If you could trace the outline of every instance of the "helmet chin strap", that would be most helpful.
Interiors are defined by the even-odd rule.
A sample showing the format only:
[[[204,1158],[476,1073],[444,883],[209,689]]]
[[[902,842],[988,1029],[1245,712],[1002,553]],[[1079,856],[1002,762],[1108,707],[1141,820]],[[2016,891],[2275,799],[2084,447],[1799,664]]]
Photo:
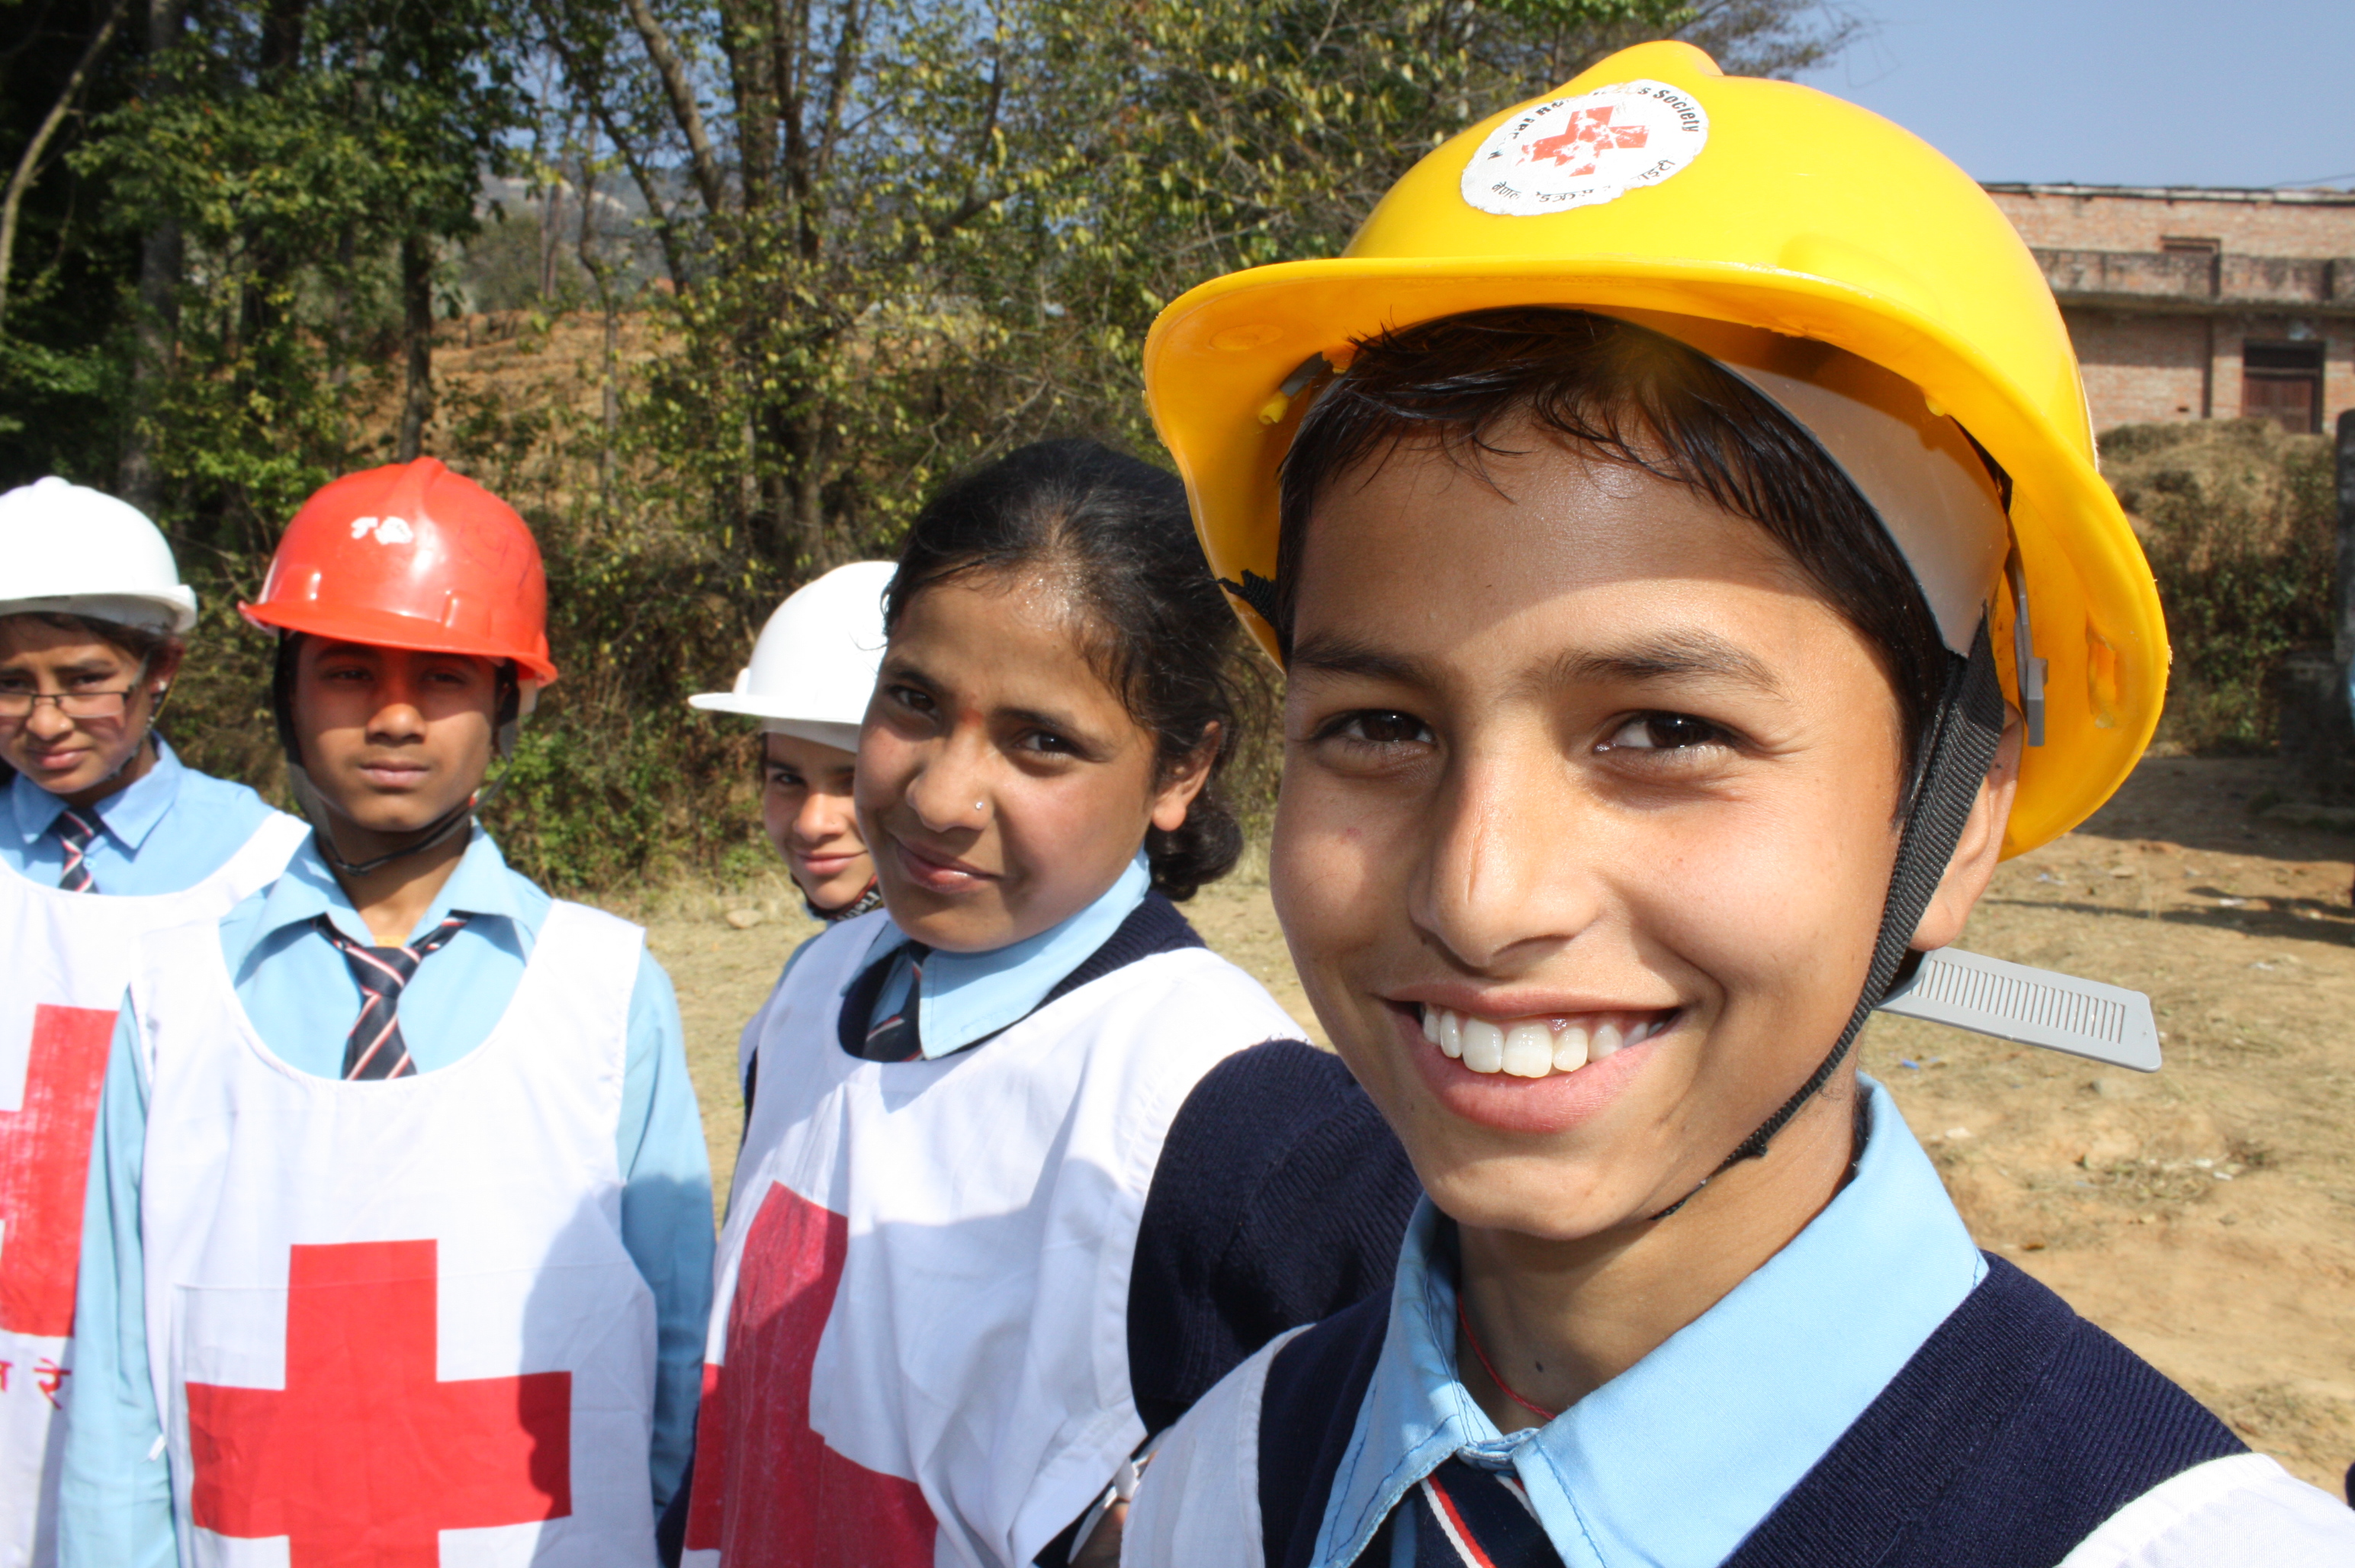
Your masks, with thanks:
[[[1909,944],[1955,853],[2004,732],[2007,714],[1987,626],[1982,620],[1967,659],[1951,657],[1948,679],[1913,784],[1867,978],[1845,1029],[1810,1076],[1704,1179],[1676,1202],[1648,1217],[1662,1221],[1689,1203],[1712,1179],[1738,1163],[1764,1157],[1774,1137],[1828,1084],[1848,1056],[1866,1020],[1918,959]]]
[[[324,797],[303,766],[289,760],[288,768],[289,784],[303,816],[312,824],[319,854],[340,877],[363,877],[399,860],[431,850],[472,827],[476,808],[486,800],[488,791],[478,791],[410,836],[408,842],[389,852],[361,861],[347,860],[335,844],[332,815]]]

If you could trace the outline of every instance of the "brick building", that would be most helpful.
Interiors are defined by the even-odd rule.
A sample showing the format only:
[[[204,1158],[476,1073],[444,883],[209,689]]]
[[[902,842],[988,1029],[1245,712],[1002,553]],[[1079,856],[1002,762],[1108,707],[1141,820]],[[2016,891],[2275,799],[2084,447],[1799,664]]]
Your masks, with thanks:
[[[2355,191],[1993,184],[1986,187],[2032,249],[2062,305],[2082,363],[2096,432],[2128,422],[2243,416],[2272,417],[2296,432],[2319,431],[2355,403]]]

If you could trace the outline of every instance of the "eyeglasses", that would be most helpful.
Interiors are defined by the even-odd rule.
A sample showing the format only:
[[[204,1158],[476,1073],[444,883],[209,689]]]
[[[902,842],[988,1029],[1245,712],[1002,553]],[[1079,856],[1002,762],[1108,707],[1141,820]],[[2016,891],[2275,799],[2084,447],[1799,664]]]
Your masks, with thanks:
[[[120,690],[51,693],[0,688],[0,720],[27,720],[40,702],[52,702],[68,718],[84,720],[123,718],[128,709],[130,697],[139,688],[135,687]]]

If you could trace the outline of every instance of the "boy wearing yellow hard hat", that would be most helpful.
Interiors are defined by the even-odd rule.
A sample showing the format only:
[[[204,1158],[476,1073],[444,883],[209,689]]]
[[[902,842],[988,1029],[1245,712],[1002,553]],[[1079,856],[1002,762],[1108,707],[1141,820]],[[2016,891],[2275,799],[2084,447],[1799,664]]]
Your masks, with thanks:
[[[1854,1066],[1852,1041],[1877,1007],[2147,1069],[2158,1047],[2144,997],[1950,949],[1998,862],[2069,830],[2133,768],[2159,713],[2168,655],[2150,574],[2094,462],[2075,364],[2056,307],[2027,249],[1962,171],[1894,125],[1805,87],[1729,77],[1687,45],[1632,48],[1439,147],[1389,193],[1344,256],[1218,278],[1172,304],[1147,345],[1146,386],[1215,571],[1289,681],[1272,886],[1296,965],[1337,1048],[1403,1140],[1427,1190],[1388,1295],[1278,1342],[1229,1376],[1158,1447],[1129,1521],[1124,1563],[1137,1564],[2191,1564],[2355,1561],[2355,1514],[2287,1474],[2026,1275],[1977,1250],[1890,1097]]]

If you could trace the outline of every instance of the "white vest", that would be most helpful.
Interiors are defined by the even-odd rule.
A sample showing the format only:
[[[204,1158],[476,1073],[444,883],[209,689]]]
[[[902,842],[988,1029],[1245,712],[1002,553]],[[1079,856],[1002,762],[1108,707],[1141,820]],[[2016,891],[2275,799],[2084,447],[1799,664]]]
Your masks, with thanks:
[[[760,1018],[758,1092],[723,1231],[688,1537],[689,1563],[742,1568],[1002,1568],[1023,1563],[1092,1504],[1146,1433],[1132,1399],[1126,1336],[1129,1280],[1142,1211],[1170,1123],[1201,1077],[1230,1053],[1299,1029],[1253,979],[1202,947],[1154,955],[1080,987],[977,1048],[938,1060],[884,1064],[852,1058],[837,1043],[838,1005],[886,917],[879,912],[824,933],[783,979]]]
[[[89,1155],[116,1015],[143,933],[190,922],[216,922],[249,895],[274,880],[309,830],[293,817],[273,813],[225,864],[190,889],[168,894],[125,896],[62,891],[0,865],[0,1568],[46,1567],[55,1560],[55,1503],[70,1385],[69,1343]]]
[[[163,1421],[184,1564],[282,1565],[367,1542],[384,1563],[463,1565],[556,1564],[650,1568],[655,1561],[649,1467],[655,1358],[654,1299],[621,1241],[616,1133],[623,1091],[628,1008],[644,939],[636,926],[561,901],[552,907],[510,1005],[480,1047],[446,1068],[397,1080],[346,1083],[293,1070],[265,1046],[237,1000],[214,928],[183,928],[151,940],[131,992],[152,1080],[141,1203],[151,1370]]]

